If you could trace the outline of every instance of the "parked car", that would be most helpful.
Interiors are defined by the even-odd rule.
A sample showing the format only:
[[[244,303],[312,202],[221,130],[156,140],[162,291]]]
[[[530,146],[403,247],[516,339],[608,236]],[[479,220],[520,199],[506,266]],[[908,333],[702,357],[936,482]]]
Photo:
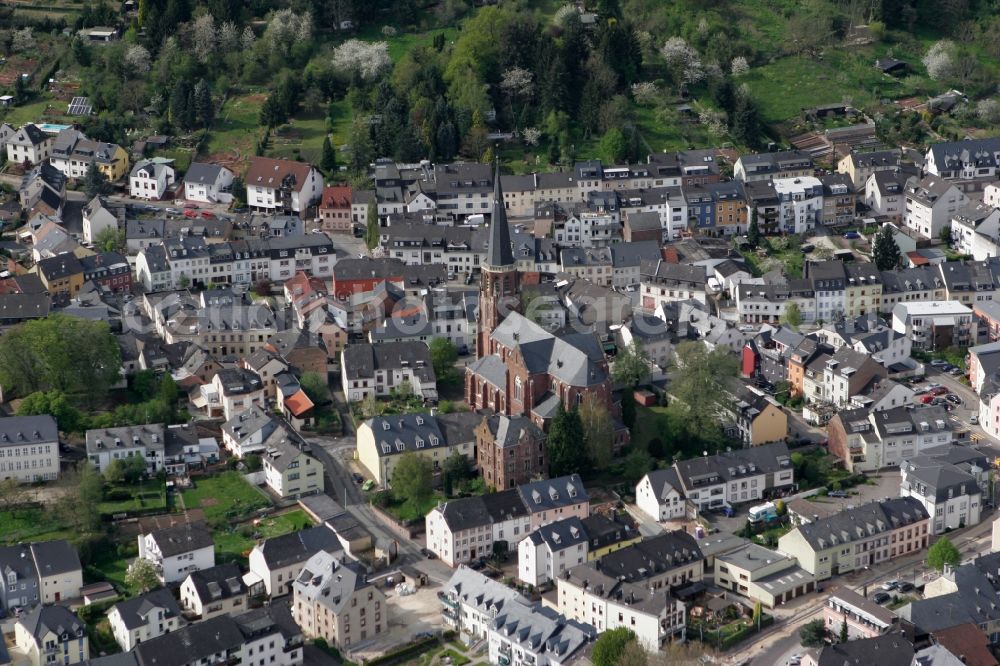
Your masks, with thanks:
[[[944,398],[936,397],[932,399],[930,404],[934,406],[945,406],[949,404]]]
[[[949,394],[944,397],[949,401],[956,405],[960,405],[964,403],[961,398],[955,394]]]
[[[198,214],[195,210],[191,210],[189,209],[184,211],[184,216],[188,218],[198,218]]]
[[[960,375],[963,374],[963,370],[961,368],[955,367],[948,371],[948,373],[954,376]]]
[[[849,231],[843,234],[844,239],[852,240],[856,240],[861,238],[861,236],[858,232],[854,231]]]
[[[873,601],[878,604],[883,604],[889,601],[891,597],[887,592],[883,592],[879,591],[871,597]]]
[[[467,344],[463,344],[458,346],[458,356],[465,356],[470,353],[469,348]]]
[[[848,497],[848,492],[841,490],[834,490],[836,491],[831,491],[827,493],[827,497],[840,498],[844,498]]]
[[[352,475],[353,480],[359,485],[364,483],[364,477],[360,474],[356,472],[355,471]]]
[[[201,211],[201,217],[205,219],[214,219],[215,215],[211,211],[205,210],[206,211]]]
[[[973,425],[977,425],[979,422],[978,415],[974,414],[970,417],[969,423]]]
[[[168,207],[164,209],[166,213],[176,215],[180,215],[182,214],[182,210],[172,207]]]
[[[915,587],[913,583],[905,582],[900,584],[898,590],[902,593],[906,593],[914,591]]]
[[[881,585],[881,589],[885,591],[891,591],[896,590],[899,586],[899,580],[891,580],[887,581]]]
[[[936,396],[942,396],[947,394],[950,392],[948,388],[941,386],[936,387],[930,390],[930,394]]]
[[[187,202],[182,206],[186,209],[190,209],[197,210],[199,206],[195,203],[191,202]]]
[[[435,559],[436,555],[433,552],[426,548],[421,548],[420,551],[421,554],[428,559]]]
[[[929,404],[934,400],[934,396],[929,394],[925,395],[920,398],[920,403],[923,404]]]
[[[815,245],[810,243],[806,243],[808,244],[803,244],[800,249],[801,249],[802,253],[807,253],[811,252],[815,249]]]
[[[934,359],[930,361],[930,365],[934,367],[944,367],[949,365],[947,361],[940,359]]]

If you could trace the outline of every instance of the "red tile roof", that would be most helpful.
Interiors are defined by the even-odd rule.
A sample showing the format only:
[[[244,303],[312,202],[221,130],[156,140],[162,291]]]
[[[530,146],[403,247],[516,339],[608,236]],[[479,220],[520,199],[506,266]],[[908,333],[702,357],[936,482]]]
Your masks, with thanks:
[[[250,157],[250,164],[246,177],[246,185],[273,188],[278,188],[286,176],[290,175],[294,176],[295,181],[294,191],[300,191],[307,181],[312,167],[306,163],[291,160],[260,157]]]
[[[314,404],[301,388],[298,392],[284,399],[284,405],[292,415],[299,417],[314,408]]]

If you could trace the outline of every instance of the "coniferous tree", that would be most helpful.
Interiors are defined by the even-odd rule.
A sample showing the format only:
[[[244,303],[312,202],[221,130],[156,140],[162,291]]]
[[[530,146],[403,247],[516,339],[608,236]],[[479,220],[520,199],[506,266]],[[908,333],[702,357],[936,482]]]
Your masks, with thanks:
[[[586,454],[583,445],[585,439],[583,425],[576,408],[568,411],[560,404],[549,431],[546,445],[549,461],[549,477],[557,477],[579,472],[586,467]]]
[[[327,176],[331,176],[336,172],[337,168],[336,154],[330,141],[329,134],[324,139],[322,146],[322,152],[321,156],[320,167]]]
[[[893,237],[891,229],[888,225],[883,225],[876,234],[872,247],[872,256],[873,262],[879,270],[892,270],[898,266],[901,257],[898,245]]]
[[[211,93],[208,83],[202,78],[195,87],[194,92],[194,102],[197,124],[203,128],[210,129],[214,120],[214,108],[212,100]]]

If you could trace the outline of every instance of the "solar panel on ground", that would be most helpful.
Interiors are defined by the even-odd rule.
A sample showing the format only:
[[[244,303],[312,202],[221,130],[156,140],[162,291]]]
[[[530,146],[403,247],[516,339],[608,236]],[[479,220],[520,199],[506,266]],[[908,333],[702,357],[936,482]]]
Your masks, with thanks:
[[[74,97],[69,105],[68,111],[69,115],[90,115],[92,112],[92,106],[89,101],[89,98],[85,97]]]

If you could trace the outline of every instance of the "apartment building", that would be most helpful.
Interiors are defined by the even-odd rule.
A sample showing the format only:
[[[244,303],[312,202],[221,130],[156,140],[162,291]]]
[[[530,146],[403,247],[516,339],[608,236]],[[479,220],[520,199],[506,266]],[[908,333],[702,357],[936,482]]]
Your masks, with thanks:
[[[929,537],[929,517],[923,505],[915,499],[907,497],[865,504],[797,527],[779,538],[778,551],[795,558],[800,567],[820,581],[927,549]]]
[[[986,456],[973,449],[945,445],[928,449],[921,455],[914,456],[900,465],[901,475],[900,496],[915,498],[923,504],[929,515],[933,533],[937,534],[967,526],[975,525],[980,522],[984,499],[989,497],[990,462]]]
[[[953,347],[968,347],[977,341],[977,329],[978,321],[969,307],[956,301],[925,301],[917,302],[897,303],[892,310],[892,329],[911,338],[913,350],[935,351]]]
[[[853,188],[858,191],[863,190],[870,176],[875,173],[894,170],[899,166],[901,158],[901,152],[898,148],[889,150],[861,151],[853,150],[837,163],[837,172],[848,176],[853,184]]]
[[[924,238],[931,239],[939,238],[943,229],[947,227],[950,219],[964,207],[968,205],[968,197],[953,184],[945,179],[931,176],[907,186],[904,223],[907,228]]]
[[[292,615],[307,639],[323,639],[329,645],[345,650],[376,637],[389,630],[388,608],[385,595],[377,585],[369,582],[363,565],[321,550],[313,555],[305,564],[292,585]]]
[[[767,153],[744,155],[739,158],[734,167],[733,177],[737,180],[745,182],[764,181],[786,178],[799,178],[812,176],[815,170],[810,154],[804,151],[792,150]]]
[[[380,397],[388,395],[402,385],[408,385],[413,393],[427,400],[437,401],[436,379],[427,346],[424,342],[406,341],[402,342],[387,342],[375,345],[362,343],[349,345],[341,352],[342,386],[345,395],[352,402],[364,400],[369,397]]]
[[[123,651],[129,652],[139,644],[177,630],[185,623],[179,606],[171,591],[165,588],[160,588],[117,603],[108,610],[107,617],[114,638]]]
[[[823,183],[813,175],[789,178],[776,178],[772,181],[778,200],[777,224],[782,232],[800,234],[808,232],[821,222],[823,211]]]
[[[1000,158],[1000,141],[996,137],[930,144],[924,158],[924,170],[929,174],[948,180],[996,179],[998,162]]]
[[[842,626],[846,623],[848,640],[866,639],[884,635],[898,626],[899,618],[890,610],[855,592],[845,585],[831,592],[823,607],[823,621],[828,632],[839,637]]]
[[[138,535],[138,557],[149,560],[156,568],[159,579],[165,584],[181,582],[193,571],[211,568],[215,565],[214,543],[207,527],[202,523],[183,523]]]
[[[320,199],[324,185],[320,172],[311,165],[291,160],[252,156],[245,180],[247,191],[247,202],[252,211],[257,212],[290,215],[295,215],[305,218],[316,202]]]
[[[47,666],[51,664],[71,665],[86,662],[90,656],[88,635],[85,623],[65,607],[57,606],[38,606],[18,619],[14,628],[15,645],[27,659],[31,666]]]
[[[783,442],[774,443],[707,456],[678,461],[674,465],[679,485],[678,489],[686,500],[702,511],[736,504],[763,500],[792,487],[794,483],[794,470],[789,457],[787,445]]]
[[[955,429],[946,412],[941,407],[925,406],[914,408],[910,406],[902,406],[878,411],[864,409],[843,409],[833,416],[828,423],[829,451],[843,461],[846,469],[856,472],[873,471],[883,468],[901,466],[904,461],[923,454],[929,449],[951,443],[955,438]]]
[[[358,427],[356,451],[357,459],[368,470],[375,482],[386,487],[390,487],[395,467],[404,454],[413,453],[428,460],[436,473],[440,473],[445,461],[455,454],[464,456],[470,465],[474,462],[475,450],[475,426],[482,421],[480,416],[472,413],[461,413],[437,415],[416,413],[379,417],[367,420]]]
[[[16,479],[23,483],[54,480],[58,478],[60,470],[59,457],[59,438],[58,429],[55,419],[47,414],[37,416],[16,416],[0,418],[0,480]]]

